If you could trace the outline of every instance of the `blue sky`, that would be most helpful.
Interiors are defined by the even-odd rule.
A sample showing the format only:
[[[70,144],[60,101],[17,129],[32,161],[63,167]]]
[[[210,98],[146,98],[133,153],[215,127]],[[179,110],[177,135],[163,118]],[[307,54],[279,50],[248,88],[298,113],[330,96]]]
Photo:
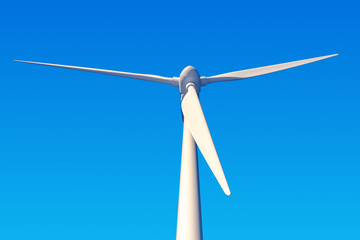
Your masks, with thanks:
[[[191,64],[204,76],[336,53],[340,56],[294,69],[242,81],[208,85],[201,90],[201,102],[233,196],[226,197],[201,156],[199,160],[204,239],[271,239],[282,240],[295,239],[360,240],[360,138],[359,7],[358,1],[178,1],[98,1],[18,1],[2,3],[0,10],[0,64],[0,239],[88,239],[175,239],[182,130],[178,89],[171,86],[110,76],[15,63],[12,58],[171,76],[178,76],[184,67]]]

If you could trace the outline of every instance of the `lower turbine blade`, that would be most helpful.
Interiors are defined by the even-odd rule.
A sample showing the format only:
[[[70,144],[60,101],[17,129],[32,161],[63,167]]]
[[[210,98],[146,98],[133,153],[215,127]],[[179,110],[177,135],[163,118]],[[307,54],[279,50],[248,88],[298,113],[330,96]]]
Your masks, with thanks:
[[[193,137],[206,161],[226,195],[230,195],[231,193],[220,162],[208,127],[205,117],[202,110],[196,90],[193,86],[189,86],[188,91],[184,97],[182,101],[181,106],[184,117],[184,121],[187,125]]]

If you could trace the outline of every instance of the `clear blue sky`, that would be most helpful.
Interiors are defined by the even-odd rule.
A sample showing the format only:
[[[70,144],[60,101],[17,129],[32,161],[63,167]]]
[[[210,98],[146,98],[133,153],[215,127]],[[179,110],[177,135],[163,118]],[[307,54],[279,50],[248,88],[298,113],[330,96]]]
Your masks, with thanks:
[[[359,70],[360,42],[358,1],[155,1],[3,1],[0,11],[0,239],[8,240],[151,239],[175,239],[182,130],[178,89],[171,86],[116,77],[16,63],[12,59],[30,60],[171,76],[178,76],[184,67],[192,64],[204,76],[336,53],[338,57],[290,70],[247,80],[209,85],[202,89],[201,100],[233,196],[228,197],[223,193],[202,157],[199,159],[203,217],[204,239],[290,240],[356,240],[360,239],[360,75]]]

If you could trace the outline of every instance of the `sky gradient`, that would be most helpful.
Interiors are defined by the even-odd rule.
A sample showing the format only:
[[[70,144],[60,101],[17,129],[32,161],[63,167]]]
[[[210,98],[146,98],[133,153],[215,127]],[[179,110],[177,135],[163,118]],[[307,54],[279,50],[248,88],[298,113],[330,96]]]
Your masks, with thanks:
[[[95,3],[87,1],[21,1],[3,3],[0,9],[0,64],[0,239],[9,240],[32,239],[36,240],[79,239],[175,239],[182,135],[179,90],[171,86],[131,79],[11,62],[16,59],[64,64],[161,75],[170,77],[178,76],[184,67],[192,65],[204,76],[337,53],[339,56],[290,70],[241,81],[212,84],[202,88],[200,98],[232,194],[229,198],[223,193],[200,153],[199,164],[204,239],[289,240],[360,240],[360,142],[359,3],[355,1],[223,1],[219,2],[199,1],[103,1]]]

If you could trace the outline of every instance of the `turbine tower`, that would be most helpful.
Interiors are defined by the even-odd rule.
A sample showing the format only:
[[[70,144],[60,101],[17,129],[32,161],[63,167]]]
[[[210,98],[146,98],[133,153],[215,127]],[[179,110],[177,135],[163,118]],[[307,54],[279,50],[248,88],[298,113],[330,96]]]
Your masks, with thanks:
[[[201,87],[211,83],[227,81],[240,80],[283,70],[310,63],[338,55],[336,54],[268,66],[239,71],[231,72],[208,77],[201,77],[196,69],[190,65],[181,72],[180,77],[169,78],[155,75],[124,72],[100,69],[64,65],[45,63],[16,60],[14,61],[48,66],[64,68],[131,78],[162,83],[169,84],[173,86],[178,87],[181,94],[181,106],[183,118],[183,135],[181,165],[179,194],[177,226],[176,240],[202,240],[201,210],[200,203],[197,149],[197,146],[199,149],[225,194],[230,195],[231,193],[220,162],[198,97]]]

